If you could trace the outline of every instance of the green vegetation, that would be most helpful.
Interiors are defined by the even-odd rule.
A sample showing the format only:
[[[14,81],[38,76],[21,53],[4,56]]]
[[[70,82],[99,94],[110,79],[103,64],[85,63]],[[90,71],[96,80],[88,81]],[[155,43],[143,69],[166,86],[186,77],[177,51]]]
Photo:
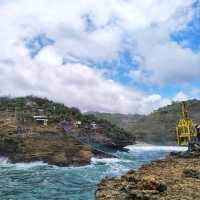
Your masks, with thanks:
[[[49,100],[45,98],[41,98],[33,96],[28,96],[26,97],[19,97],[15,98],[5,97],[0,97],[0,111],[15,112],[17,120],[23,122],[29,122],[33,121],[33,115],[44,115],[48,116],[49,120],[49,124],[53,123],[57,123],[63,120],[71,121],[75,121],[79,120],[83,122],[83,126],[86,126],[93,122],[97,123],[97,127],[101,128],[104,134],[111,138],[115,140],[134,140],[134,136],[127,131],[120,127],[120,129],[116,124],[112,124],[112,123],[105,119],[100,119],[95,116],[96,115],[90,114],[83,115],[80,110],[74,107],[68,107],[63,104],[54,102]]]
[[[29,97],[19,97],[15,98],[3,97],[0,98],[0,111],[11,111],[9,112],[15,111],[18,119],[26,118],[30,118],[31,117],[33,113],[38,114],[42,113],[42,114],[46,115],[56,121],[59,121],[63,119],[69,120],[67,119],[78,119],[82,116],[81,115],[80,111],[76,108],[69,108],[65,106],[66,105],[60,103],[56,103],[45,98],[40,98],[32,96],[27,96]]]
[[[19,121],[24,122],[29,121],[33,121],[33,117],[31,112],[24,112],[20,111],[22,112],[19,111],[17,112],[16,113],[16,119]]]
[[[181,110],[181,106],[180,102],[173,102],[172,104],[159,109],[148,115],[129,115],[115,114],[99,113],[95,113],[95,116],[100,119],[106,119],[131,133],[133,135],[139,140],[142,141],[154,143],[159,143],[166,144],[175,143],[176,139],[175,133],[175,129],[176,123],[180,116]],[[189,110],[189,114],[195,123],[200,123],[200,100],[188,100],[187,105]]]
[[[85,126],[93,122],[96,122],[97,126],[102,128],[105,134],[110,137],[116,140],[134,140],[135,136],[139,140],[148,142],[161,143],[171,143],[176,141],[175,133],[175,129],[176,123],[180,116],[181,108],[180,102],[174,102],[170,105],[159,109],[155,111],[148,115],[125,115],[121,114],[99,113],[92,113],[82,114],[77,108],[71,107],[73,108],[68,107],[63,104],[54,102],[49,100],[45,98],[40,98],[32,96],[27,97],[20,97],[16,98],[2,97],[0,99],[0,111],[4,111],[15,112],[17,119],[23,121],[25,118],[25,121],[30,121],[34,119],[32,119],[33,113],[36,114],[41,112],[49,117],[49,123],[57,123],[64,119],[71,121],[76,120],[80,120]],[[187,103],[189,111],[190,116],[195,123],[200,123],[200,100],[188,100]]]

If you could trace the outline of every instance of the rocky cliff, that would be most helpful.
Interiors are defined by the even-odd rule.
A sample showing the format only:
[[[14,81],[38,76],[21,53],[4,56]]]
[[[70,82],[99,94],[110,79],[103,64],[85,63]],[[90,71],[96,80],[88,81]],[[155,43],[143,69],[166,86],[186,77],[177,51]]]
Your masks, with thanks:
[[[0,149],[1,155],[9,158],[10,162],[16,163],[17,162],[43,161],[49,164],[60,166],[68,166],[73,165],[73,166],[89,164],[92,156],[94,155],[90,146],[85,145],[81,144],[73,139],[64,134],[52,133],[46,133],[38,134],[40,133],[36,133],[26,136],[20,135],[0,136]]]
[[[190,152],[174,154],[167,156],[165,160],[158,161],[154,161],[149,164],[142,166],[139,170],[135,171],[130,171],[125,175],[120,177],[110,178],[105,178],[98,186],[96,192],[96,199],[99,200],[200,200],[200,144],[196,144],[192,146],[191,154]]]
[[[115,148],[120,148],[128,144],[133,144],[135,140],[127,131],[112,124],[106,120],[100,120],[92,115],[84,115],[76,108],[70,108],[62,104],[58,103],[42,98],[29,96],[27,97],[10,98],[8,97],[0,97],[0,156],[7,156],[12,163],[20,162],[43,161],[51,164],[60,166],[79,165],[89,164],[92,156],[105,157],[110,157],[111,155],[99,149],[99,146]],[[41,118],[45,118],[46,124],[42,121],[41,123]],[[94,148],[98,145],[98,149]]]
[[[45,98],[41,98],[32,96],[28,96],[26,97],[20,97],[14,98],[4,97],[0,97],[0,133],[1,131],[1,122],[12,118],[16,118],[16,123],[13,125],[19,126],[26,127],[30,129],[34,129],[35,121],[34,116],[45,116],[48,120],[48,126],[50,131],[55,127],[61,122],[65,120],[68,125],[68,127],[71,131],[73,128],[73,133],[85,140],[98,143],[103,144],[110,146],[118,146],[120,147],[125,146],[128,144],[132,144],[135,142],[135,138],[130,132],[126,131],[122,128],[120,128],[116,125],[111,123],[107,120],[97,118],[93,115],[85,114],[81,113],[78,108],[70,107],[60,103],[54,102]],[[94,124],[94,126],[91,125]]]

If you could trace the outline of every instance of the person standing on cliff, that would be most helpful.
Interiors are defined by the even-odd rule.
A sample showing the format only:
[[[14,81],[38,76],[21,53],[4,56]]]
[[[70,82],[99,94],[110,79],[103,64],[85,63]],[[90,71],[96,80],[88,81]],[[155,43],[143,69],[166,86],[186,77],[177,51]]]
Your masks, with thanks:
[[[200,141],[200,125],[197,125],[196,127],[197,135],[197,139],[199,143]]]

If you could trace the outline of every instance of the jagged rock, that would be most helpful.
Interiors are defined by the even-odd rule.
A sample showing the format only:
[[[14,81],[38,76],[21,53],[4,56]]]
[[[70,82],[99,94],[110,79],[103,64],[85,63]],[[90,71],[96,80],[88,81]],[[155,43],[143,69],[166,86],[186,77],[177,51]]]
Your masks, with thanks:
[[[190,178],[195,178],[200,179],[200,172],[196,170],[192,169],[186,169],[184,170],[183,171],[183,176]]]
[[[188,148],[188,150],[184,152],[172,152],[171,151],[170,156],[182,158],[200,158],[200,142],[196,141],[192,142],[190,142]]]
[[[135,171],[131,171],[124,175],[120,177],[112,178],[107,178],[102,181],[97,187],[96,194],[96,200],[200,200],[200,186],[199,182],[200,174],[200,161],[199,157],[195,157],[185,158],[177,156],[168,155],[165,160],[159,161],[154,161],[147,165],[142,166],[139,170]]]
[[[98,186],[98,190],[96,192],[97,199],[109,199],[107,195],[111,195],[110,198],[121,199],[119,200],[124,199],[129,200],[127,199],[144,200],[150,200],[152,195],[156,195],[161,192],[163,192],[167,190],[167,186],[162,182],[161,182],[157,176],[153,176],[153,175],[149,176],[139,177],[136,176],[134,171],[131,171],[126,175],[119,178],[107,178],[103,179],[102,183]],[[109,188],[109,193],[107,194],[101,194],[102,190],[107,190],[107,185]],[[108,185],[109,182],[109,187]],[[122,195],[123,197],[120,196]]]
[[[12,163],[20,162],[43,161],[49,164],[61,166],[78,165],[82,165],[89,164],[91,159],[93,156],[92,150],[89,146],[81,144],[73,139],[63,134],[47,133],[43,133],[37,136],[36,135],[25,137],[21,137],[5,136],[0,138],[0,154],[3,156],[7,156]]]
[[[142,189],[147,190],[151,190],[155,192],[157,191],[160,192],[165,192],[163,191],[167,190],[167,188],[166,184],[160,181],[159,182],[159,178],[155,176],[145,176],[142,180]]]

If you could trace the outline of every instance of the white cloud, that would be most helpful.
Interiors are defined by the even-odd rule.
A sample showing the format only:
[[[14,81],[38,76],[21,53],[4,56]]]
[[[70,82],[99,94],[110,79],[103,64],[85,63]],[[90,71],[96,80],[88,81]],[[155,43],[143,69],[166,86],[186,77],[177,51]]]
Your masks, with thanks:
[[[50,45],[50,47],[46,47],[41,50],[39,54],[35,57],[35,59],[38,63],[38,64],[42,63],[47,65],[51,65],[58,66],[62,65],[63,61],[62,57],[57,54],[54,51],[54,47],[53,49]]]
[[[4,31],[1,30],[0,37],[6,47],[14,46],[16,42],[23,42],[23,38],[31,38],[38,34],[43,33],[55,40],[54,48],[61,56],[70,55],[83,59],[90,59],[100,61],[112,59],[116,59],[119,53],[125,46],[124,41],[129,37],[129,41],[132,40],[131,46],[138,42],[136,41],[144,40],[144,43],[151,42],[147,47],[152,45],[151,39],[152,33],[146,33],[150,36],[148,38],[143,34],[139,37],[140,33],[146,32],[150,29],[152,25],[156,24],[160,26],[159,31],[170,33],[166,28],[166,23],[169,30],[176,30],[185,25],[189,18],[187,13],[191,10],[192,0],[162,1],[164,0],[147,0],[144,2],[140,0],[131,0],[127,1],[121,0],[107,0],[98,1],[90,0],[85,1],[79,0],[61,0],[58,2],[54,0],[17,0],[13,1],[9,1],[0,6],[0,14],[1,20],[0,25]],[[146,56],[146,48],[140,45],[138,52],[140,56]],[[89,17],[90,21],[90,25],[95,28],[91,33],[87,31],[88,24],[85,16]],[[160,35],[157,40],[153,39],[157,44],[160,39]]]
[[[64,103],[69,106],[77,106],[84,111],[98,111],[109,112],[132,113],[147,113],[158,107],[164,103],[165,105],[165,100],[158,95],[148,95],[135,89],[131,89],[120,85],[112,80],[106,79],[101,71],[96,70],[84,65],[78,64],[72,64],[58,65],[54,65],[54,61],[58,56],[50,53],[51,57],[49,61],[49,54],[44,54],[42,50],[38,57],[42,59],[44,55],[47,55],[46,60],[48,62],[39,62],[38,59],[33,60],[21,55],[18,63],[7,63],[6,69],[4,63],[0,63],[1,76],[0,77],[0,84],[2,89],[0,94],[3,95],[10,94],[13,96],[22,96],[32,94],[50,98],[51,99]]]
[[[187,88],[187,90],[183,91],[179,91],[175,96],[173,99],[175,101],[185,101],[191,99],[199,99],[200,97],[200,92],[199,88],[191,87],[193,88]]]
[[[189,95],[188,97],[184,92],[180,91],[181,92],[178,92],[174,98],[174,101],[185,101],[189,99]]]
[[[163,99],[160,95],[154,94],[148,94],[133,88],[131,89],[121,85],[112,80],[106,79],[102,72],[82,64],[88,61],[99,62],[110,61],[118,59],[119,54],[128,48],[132,48],[134,56],[138,58],[139,70],[129,73],[135,78],[145,81],[150,81],[156,83],[180,82],[183,80],[190,80],[196,77],[199,72],[199,54],[193,52],[189,49],[184,49],[171,41],[169,37],[172,32],[183,29],[187,23],[192,17],[192,7],[193,0],[178,0],[174,1],[154,0],[146,0],[145,2],[140,0],[103,0],[99,1],[89,0],[84,1],[82,0],[18,0],[12,1],[7,0],[0,4],[0,25],[1,29],[0,36],[1,47],[0,52],[0,73],[1,94],[24,95],[31,94],[49,97],[52,99],[60,101],[72,106],[77,106],[84,110],[95,110],[109,112],[134,113],[147,113],[158,107],[169,103],[169,99]],[[27,40],[34,38],[43,33],[48,37],[54,40],[54,44],[45,47],[32,59],[29,51],[25,45]],[[62,65],[64,57],[77,62],[73,64],[66,61],[66,65]]]
[[[192,51],[192,50],[188,48],[184,48],[180,46],[174,42],[170,41],[169,37],[170,31],[165,37],[166,32],[163,33],[162,27],[153,27],[153,28],[145,30],[141,33],[138,33],[137,40],[137,45],[135,48],[135,52],[141,59],[139,60],[141,67],[137,70],[131,70],[130,74],[137,80],[139,79],[143,81],[156,83],[163,84],[168,84],[192,82],[193,81],[198,80],[200,73],[200,69],[199,65],[200,61],[200,53],[196,53]]]
[[[177,1],[177,6],[174,7],[171,5],[172,10],[168,16],[164,21],[157,23],[151,25],[151,26],[143,28],[142,30],[136,31],[134,36],[135,44],[133,50],[140,65],[139,69],[136,70],[134,69],[130,71],[130,75],[137,81],[149,82],[158,84],[163,85],[171,85],[175,84],[192,82],[199,79],[198,78],[200,74],[200,69],[199,65],[200,61],[200,53],[192,51],[192,49],[186,48],[181,46],[171,39],[171,34],[183,30],[187,30],[187,24],[193,19],[194,15],[194,9],[191,8],[193,1]],[[166,1],[169,6],[171,2]]]

